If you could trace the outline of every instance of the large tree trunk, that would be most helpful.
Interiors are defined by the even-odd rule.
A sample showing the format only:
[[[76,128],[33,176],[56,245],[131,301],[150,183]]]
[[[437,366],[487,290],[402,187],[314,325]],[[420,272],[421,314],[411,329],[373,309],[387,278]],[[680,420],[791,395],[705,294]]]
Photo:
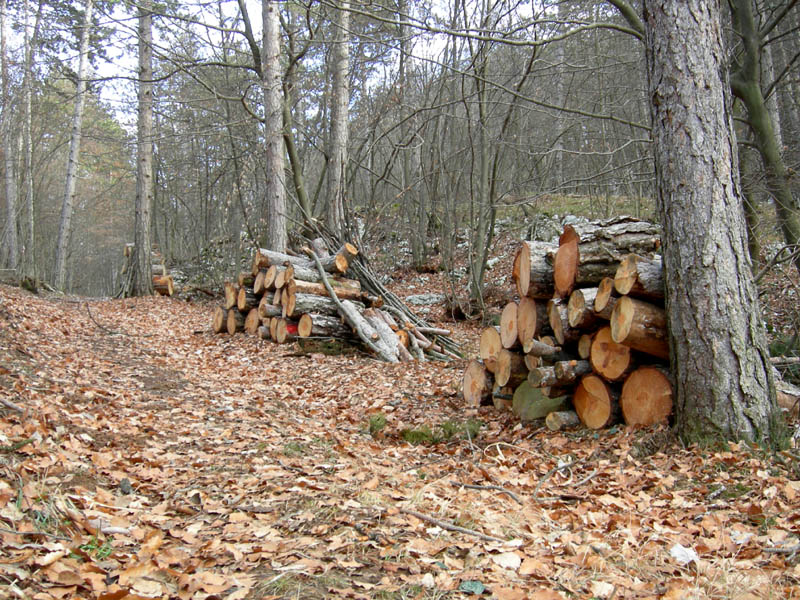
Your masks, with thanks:
[[[2,115],[0,125],[2,136],[3,159],[2,172],[5,183],[6,211],[6,224],[2,235],[4,240],[3,255],[3,264],[12,269],[17,269],[20,251],[18,237],[17,196],[13,146],[11,132],[12,118],[7,47],[7,24],[6,20],[7,8],[7,1],[3,0],[0,4],[0,74],[2,78]]]
[[[284,252],[287,246],[287,223],[285,190],[283,123],[283,97],[280,61],[280,41],[279,2],[272,0],[262,0],[263,24],[262,83],[265,101],[265,115],[266,221],[265,244],[269,249]]]
[[[92,19],[93,0],[86,0],[83,23],[81,32],[78,77],[66,178],[65,191],[62,203],[56,251],[54,281],[55,287],[60,290],[64,290],[66,282],[66,265],[72,231],[72,218],[82,131],[82,123],[85,95],[87,85],[86,78],[88,70],[89,41]]]
[[[645,0],[646,51],[652,119],[658,207],[662,219],[667,313],[675,385],[677,430],[686,441],[708,441],[715,438],[742,439],[774,444],[778,439],[779,417],[756,291],[751,274],[738,180],[732,124],[723,78],[725,55],[722,43],[719,0]]]
[[[129,284],[124,291],[125,296],[136,296],[151,295],[153,291],[151,255],[151,214],[153,199],[153,114],[152,23],[151,1],[147,0],[139,9],[138,42],[139,62],[137,144],[137,173],[134,244]]]
[[[336,12],[337,17],[335,39],[331,50],[333,63],[332,102],[329,159],[327,171],[327,199],[328,205],[327,226],[339,239],[344,239],[345,216],[344,209],[344,200],[346,181],[348,126],[349,82],[349,2],[344,1]]]

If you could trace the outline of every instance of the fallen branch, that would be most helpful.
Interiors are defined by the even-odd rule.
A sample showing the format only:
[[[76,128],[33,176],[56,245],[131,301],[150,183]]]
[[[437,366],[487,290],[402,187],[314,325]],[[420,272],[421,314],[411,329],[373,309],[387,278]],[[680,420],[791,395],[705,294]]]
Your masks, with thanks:
[[[26,445],[34,441],[33,436],[28,438],[20,441],[13,444],[9,446],[0,446],[0,452],[4,452],[8,453],[17,451]]]
[[[454,525],[448,522],[440,520],[420,512],[411,509],[403,508],[399,508],[400,511],[426,521],[446,530],[462,533],[477,537],[485,541],[497,542],[502,543],[506,543],[506,540],[492,536],[473,530]]]
[[[8,400],[1,398],[0,399],[0,404],[1,404],[7,408],[13,410],[20,412],[24,412],[24,409],[18,405]]]
[[[516,494],[500,486],[494,485],[486,485],[468,484],[457,482],[452,482],[453,485],[457,487],[461,487],[469,489],[484,490],[494,490],[499,492],[504,493],[510,497],[516,502],[522,506],[523,503]]]

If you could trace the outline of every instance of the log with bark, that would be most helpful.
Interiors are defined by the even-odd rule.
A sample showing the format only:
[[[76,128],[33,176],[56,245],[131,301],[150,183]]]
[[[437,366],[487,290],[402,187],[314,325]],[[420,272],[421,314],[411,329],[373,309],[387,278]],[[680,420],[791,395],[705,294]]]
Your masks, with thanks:
[[[619,298],[612,313],[610,322],[612,339],[616,342],[637,350],[662,359],[669,359],[669,345],[665,310],[652,304],[626,296]]]
[[[663,303],[664,295],[663,264],[660,257],[646,258],[633,254],[628,254],[621,262],[614,276],[614,288],[621,295],[627,295],[651,301]]]
[[[232,308],[227,311],[227,330],[230,335],[232,335],[244,329],[245,316],[236,308]]]
[[[212,330],[216,333],[220,333],[227,332],[227,317],[228,309],[221,306],[216,307],[213,315],[212,324]]]
[[[153,275],[153,288],[156,293],[163,296],[172,296],[174,293],[174,282],[172,276],[168,275]]]

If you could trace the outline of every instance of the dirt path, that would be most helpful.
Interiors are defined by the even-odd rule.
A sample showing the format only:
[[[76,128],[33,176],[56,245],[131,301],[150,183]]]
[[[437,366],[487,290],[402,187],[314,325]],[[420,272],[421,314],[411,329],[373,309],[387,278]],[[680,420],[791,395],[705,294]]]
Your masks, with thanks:
[[[745,448],[713,453],[669,448],[661,435],[627,432],[553,434],[519,424],[490,408],[469,416],[456,393],[463,365],[386,365],[364,357],[299,356],[294,346],[277,346],[249,337],[210,334],[210,307],[161,298],[115,301],[44,300],[11,288],[0,288],[0,397],[25,409],[25,415],[0,407],[0,536],[0,578],[12,596],[36,598],[449,598],[471,597],[519,598],[616,597],[789,597],[797,592],[800,569],[785,549],[798,542],[800,487],[796,461],[772,462]],[[700,562],[681,565],[669,552],[677,543],[698,553]],[[643,439],[650,440],[654,456],[633,459],[629,449]],[[12,452],[10,445],[29,438],[33,441]]]

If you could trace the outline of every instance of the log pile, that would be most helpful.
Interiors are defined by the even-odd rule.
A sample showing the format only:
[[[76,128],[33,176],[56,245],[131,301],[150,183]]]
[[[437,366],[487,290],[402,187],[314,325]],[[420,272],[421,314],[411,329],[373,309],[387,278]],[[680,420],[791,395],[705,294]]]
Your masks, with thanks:
[[[352,261],[359,251],[353,244],[345,243],[336,253],[321,257],[307,248],[308,258],[258,248],[254,254],[251,271],[239,274],[235,282],[229,281],[224,284],[224,303],[216,308],[211,322],[214,333],[234,334],[242,332],[281,344],[307,338],[323,338],[362,345],[386,362],[402,362],[432,358],[455,357],[440,338],[450,336],[448,330],[411,324],[402,312],[384,304],[382,298],[371,295],[362,290],[360,281],[346,276]]]
[[[166,265],[163,257],[155,245],[151,250],[151,264],[153,287],[155,293],[162,296],[172,296],[175,291],[175,285],[173,277]],[[133,257],[134,243],[126,243],[123,249],[123,256],[130,261]],[[122,274],[126,273],[129,267],[127,261],[122,270]]]
[[[523,420],[544,419],[548,427],[555,429],[580,423],[594,430],[622,421],[630,425],[648,425],[665,421],[672,412],[672,386],[669,374],[669,352],[665,313],[659,232],[655,225],[623,216],[612,220],[565,226],[558,243],[522,241],[515,256],[512,274],[519,300],[507,304],[502,312],[499,326],[483,329],[479,346],[480,358],[470,362],[463,376],[463,395],[470,406],[491,402],[510,409]]]

